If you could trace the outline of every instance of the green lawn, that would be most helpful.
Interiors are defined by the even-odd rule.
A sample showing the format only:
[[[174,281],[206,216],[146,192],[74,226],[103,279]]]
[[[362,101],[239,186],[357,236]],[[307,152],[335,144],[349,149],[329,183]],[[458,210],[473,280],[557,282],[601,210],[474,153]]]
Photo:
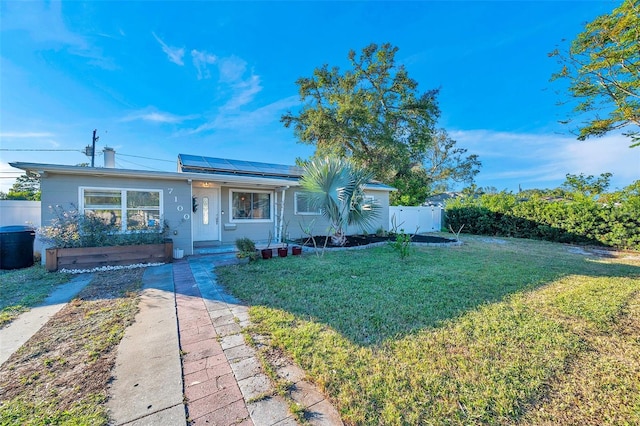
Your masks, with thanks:
[[[328,253],[321,259],[310,254],[217,269],[217,274],[230,291],[253,306],[250,312],[257,333],[271,337],[271,344],[287,352],[332,399],[347,424],[445,424],[640,423],[640,261],[631,259],[604,259],[569,253],[567,246],[543,242],[507,239],[500,243],[485,238],[466,236],[462,247],[428,247],[416,249],[404,261],[389,247]]]
[[[5,326],[16,318],[21,313],[26,311],[31,307],[40,304],[51,292],[55,287],[69,281],[71,275],[59,273],[48,273],[42,265],[36,265],[28,268],[13,270],[0,271],[0,328]]]

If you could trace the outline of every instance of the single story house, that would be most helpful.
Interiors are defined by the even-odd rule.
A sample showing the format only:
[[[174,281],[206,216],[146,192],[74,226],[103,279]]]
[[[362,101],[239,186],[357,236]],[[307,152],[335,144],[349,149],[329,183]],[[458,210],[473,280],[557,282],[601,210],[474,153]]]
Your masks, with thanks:
[[[54,217],[51,207],[76,208],[82,213],[92,211],[120,225],[123,232],[142,229],[164,221],[174,247],[183,249],[185,255],[193,254],[196,247],[220,244],[233,244],[239,237],[247,237],[259,243],[265,243],[271,234],[274,244],[284,238],[295,239],[304,236],[303,229],[311,227],[313,235],[327,235],[328,224],[318,210],[312,210],[301,195],[300,179],[302,175],[302,168],[292,166],[179,154],[177,164],[177,172],[167,172],[115,168],[115,150],[106,147],[104,153],[105,167],[91,167],[17,162],[11,163],[12,167],[39,174],[41,179],[41,225],[46,226]],[[370,182],[365,188],[365,193],[381,206],[380,216],[373,232],[380,228],[388,229],[389,217],[389,193],[395,188],[376,182]],[[354,228],[351,233],[360,233]]]
[[[434,206],[444,208],[447,201],[453,199],[460,198],[463,194],[459,192],[446,192],[432,195],[426,198],[422,205],[423,206]]]

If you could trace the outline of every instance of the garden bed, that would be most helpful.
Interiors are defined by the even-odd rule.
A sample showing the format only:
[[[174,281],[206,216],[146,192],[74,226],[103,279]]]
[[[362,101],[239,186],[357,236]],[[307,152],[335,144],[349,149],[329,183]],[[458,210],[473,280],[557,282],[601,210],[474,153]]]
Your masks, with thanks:
[[[351,236],[347,236],[347,243],[343,246],[337,246],[332,244],[330,236],[314,236],[318,248],[325,245],[325,240],[328,239],[326,246],[327,248],[350,247],[354,247],[365,246],[378,243],[382,243],[396,240],[394,235],[387,236],[367,235],[353,235]],[[410,240],[414,243],[437,244],[442,244],[455,243],[457,240],[440,237],[428,235],[413,235]],[[312,238],[306,237],[295,241],[295,244],[313,247],[313,243]]]
[[[136,264],[141,263],[164,263],[171,262],[172,258],[173,244],[172,240],[168,240],[162,244],[127,245],[123,246],[89,247],[79,248],[56,248],[46,249],[46,269],[50,272],[62,269],[89,269],[104,266],[119,266]]]

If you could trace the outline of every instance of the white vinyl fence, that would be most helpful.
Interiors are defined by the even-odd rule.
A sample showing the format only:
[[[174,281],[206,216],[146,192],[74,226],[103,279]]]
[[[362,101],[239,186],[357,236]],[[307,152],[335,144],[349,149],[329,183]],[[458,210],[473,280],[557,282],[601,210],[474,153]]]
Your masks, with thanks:
[[[41,201],[11,200],[0,200],[0,226],[29,226],[38,229],[41,225]],[[42,252],[42,245],[37,236],[34,245],[34,252]]]
[[[442,224],[443,207],[434,206],[413,206],[409,207],[403,206],[389,206],[389,230],[402,229],[407,233],[415,233],[417,228],[417,233],[435,232],[441,230]]]

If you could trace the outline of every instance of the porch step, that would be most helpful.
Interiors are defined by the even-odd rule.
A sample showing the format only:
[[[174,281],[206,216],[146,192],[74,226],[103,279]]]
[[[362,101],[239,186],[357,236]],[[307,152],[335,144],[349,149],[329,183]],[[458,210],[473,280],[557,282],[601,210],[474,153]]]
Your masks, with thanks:
[[[209,254],[234,254],[237,250],[235,245],[200,245],[194,244],[194,254],[200,255]]]
[[[221,254],[235,254],[237,251],[235,244],[231,244],[229,243],[223,244],[219,242],[194,242],[194,255]],[[267,247],[267,243],[256,242],[256,249],[260,250]],[[283,244],[277,243],[276,244],[272,243],[269,248],[276,249],[283,246]]]

